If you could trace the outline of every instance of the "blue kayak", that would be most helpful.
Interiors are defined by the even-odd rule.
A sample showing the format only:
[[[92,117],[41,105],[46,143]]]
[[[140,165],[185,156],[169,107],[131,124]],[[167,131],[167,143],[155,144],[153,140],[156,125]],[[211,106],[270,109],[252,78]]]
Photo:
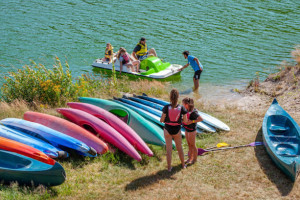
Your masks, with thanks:
[[[160,121],[160,117],[158,117],[158,116],[151,113],[149,113],[149,112],[137,107],[133,106],[122,101],[120,101],[120,98],[114,98],[114,101],[118,103],[135,111],[146,119],[157,124],[158,125],[162,127],[164,127],[164,123],[161,123]],[[184,137],[185,135],[185,130],[182,126],[181,133]],[[202,131],[200,130],[196,131],[202,133]]]
[[[300,172],[300,147],[299,149],[300,141],[300,129],[298,125],[295,121],[278,103],[276,99],[274,99],[273,102],[266,113],[263,122],[262,128],[264,144],[269,155],[274,162],[291,180],[295,181],[297,177]]]
[[[140,102],[134,101],[137,99],[135,98],[130,98],[130,101],[129,99],[121,98],[120,100],[127,103],[139,108],[140,108],[147,111],[160,117],[162,114],[162,109],[164,106],[162,107],[155,106],[154,107],[150,105],[151,103],[143,101],[138,101]],[[209,132],[216,132],[216,129],[212,126],[206,123],[202,122],[198,122],[197,125],[198,128]],[[162,104],[167,105],[169,105],[169,103],[165,101],[157,99],[154,99],[158,101],[156,102],[161,102],[161,105],[162,106]],[[149,96],[149,99],[153,99],[155,98],[150,98]],[[149,105],[144,105],[147,103]],[[157,108],[154,108],[155,107]]]
[[[66,174],[62,166],[56,161],[53,165],[42,162],[26,156],[16,153],[3,150],[0,150],[0,182],[6,182],[4,183],[14,182],[18,182],[19,184],[34,185],[36,186],[41,184],[48,186],[54,186],[62,184],[66,178]]]
[[[151,107],[162,111],[162,110],[164,106],[163,104],[159,104],[152,101],[147,100],[145,99],[134,97],[128,97],[129,99],[143,104]],[[167,105],[170,103],[166,104]]]
[[[118,100],[126,103],[138,108],[142,109],[159,117],[161,117],[162,113],[161,111],[151,107],[135,101],[130,100],[127,98],[119,98]]]
[[[213,127],[218,129],[226,131],[230,131],[230,128],[224,123],[218,119],[206,113],[204,113],[198,110],[199,115],[204,119],[202,120],[204,121],[200,122],[200,125],[204,124],[210,126],[208,127]],[[137,101],[144,104],[160,110],[162,110],[163,106],[170,104],[166,101],[154,98],[149,97],[145,94],[141,95],[143,96],[135,96],[135,98],[131,97],[128,97],[132,100]],[[205,131],[205,126],[204,129]],[[199,128],[201,128],[200,126]],[[213,130],[212,132],[214,132]]]
[[[55,147],[62,149],[68,152],[71,151],[80,154],[80,155],[89,156],[93,157],[97,155],[96,151],[92,148],[88,146],[84,143],[74,138],[53,129],[52,129],[40,124],[28,121],[22,119],[12,118],[8,118],[1,120],[0,123],[5,126],[13,129],[18,130],[28,135],[42,140],[48,143],[49,143]]]
[[[28,135],[20,131],[16,130],[0,125],[0,136],[5,138],[9,139],[25,144],[41,151],[51,158],[64,157],[68,157],[68,153],[58,148],[53,146],[42,140]]]
[[[136,96],[139,98],[144,99],[148,101],[155,102],[153,103],[159,104],[164,106],[169,104],[169,103],[163,100],[158,99],[154,98],[152,98],[143,93],[144,94],[140,96]]]
[[[114,100],[113,101],[118,103],[124,106],[133,110],[142,116],[146,119],[147,119],[161,126],[162,128],[164,125],[164,124],[160,122],[160,117],[151,113],[140,108],[124,102],[125,101],[121,101],[121,98],[114,98]]]

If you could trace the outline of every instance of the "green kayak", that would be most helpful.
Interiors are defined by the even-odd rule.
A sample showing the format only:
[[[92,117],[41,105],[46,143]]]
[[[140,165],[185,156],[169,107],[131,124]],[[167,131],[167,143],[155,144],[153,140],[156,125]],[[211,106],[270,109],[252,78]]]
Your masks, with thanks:
[[[150,122],[134,111],[119,104],[115,102],[103,99],[95,98],[84,97],[80,97],[79,100],[80,102],[92,104],[102,108],[114,114],[120,118],[128,124],[146,143],[151,144],[162,146],[165,146],[165,140],[163,135],[163,131],[159,126],[155,124]]]

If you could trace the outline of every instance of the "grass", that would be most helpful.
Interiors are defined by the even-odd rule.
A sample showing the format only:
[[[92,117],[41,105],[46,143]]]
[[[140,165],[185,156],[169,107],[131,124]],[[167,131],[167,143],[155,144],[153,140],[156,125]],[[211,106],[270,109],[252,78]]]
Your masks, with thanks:
[[[300,193],[299,178],[294,184],[276,167],[267,154],[263,146],[242,148],[211,153],[200,156],[197,163],[184,170],[181,169],[180,162],[176,151],[173,151],[173,170],[170,174],[166,169],[165,148],[149,145],[155,156],[150,158],[143,156],[143,161],[139,163],[120,152],[114,154],[110,153],[94,158],[85,158],[74,156],[65,160],[58,160],[66,170],[67,180],[62,185],[50,188],[42,186],[37,187],[19,186],[16,182],[9,185],[0,185],[0,199],[233,199],[300,199]],[[250,143],[256,141],[262,141],[261,126],[265,111],[257,110],[242,110],[237,107],[228,105],[218,105],[196,101],[196,106],[199,110],[208,113],[226,123],[231,128],[230,132],[205,133],[197,136],[197,147],[204,148],[214,146],[218,143],[225,142],[233,146]],[[157,81],[139,80],[134,81],[124,78],[112,81],[87,74],[82,76],[82,81],[73,86],[78,89],[84,82],[83,91],[89,87],[92,97],[109,98],[121,95],[126,92],[140,94],[144,92],[151,96],[155,96],[167,100],[168,96],[169,85]],[[49,103],[33,98],[29,102],[28,99],[10,98],[9,103],[0,101],[0,119],[11,117],[22,118],[25,111],[32,110],[59,116],[54,109],[58,106],[64,107],[66,102],[76,100],[76,96],[82,94],[71,89],[75,92],[74,96],[65,99],[60,96],[56,97],[61,101],[56,104],[52,99]],[[47,92],[51,95],[58,83],[55,83]],[[187,144],[183,138],[183,145],[185,153],[187,153]],[[3,89],[8,89],[16,83],[12,80],[12,85]],[[48,81],[47,77],[44,73],[45,77],[42,81]],[[295,121],[300,121],[299,114]],[[105,81],[102,84],[96,82]],[[69,82],[69,86],[74,83]]]
[[[300,199],[299,180],[294,184],[272,163],[263,146],[243,148],[207,154],[199,157],[198,162],[184,170],[181,170],[177,152],[173,152],[173,170],[170,174],[166,169],[165,150],[161,147],[151,146],[156,155],[151,158],[145,158],[144,163],[139,163],[121,154],[107,154],[93,159],[77,157],[59,161],[66,170],[67,178],[66,182],[59,186],[47,188],[41,186],[36,188],[21,186],[16,184],[0,186],[0,199],[229,199],[233,197],[237,199]],[[234,107],[219,107],[197,103],[197,107],[203,111],[209,113],[227,123],[231,127],[231,132],[222,132],[202,134],[197,137],[197,146],[203,148],[213,146],[220,142],[225,142],[233,145],[248,144],[254,141],[261,141],[261,126],[264,113],[260,112],[240,110]],[[1,113],[1,119],[5,117],[22,117],[23,112],[30,109],[25,102],[17,102],[13,104],[1,103],[0,107],[5,110],[8,114]],[[41,111],[53,114],[55,108],[41,109]],[[186,140],[183,140],[185,154],[187,150]],[[162,95],[164,99],[167,95]]]

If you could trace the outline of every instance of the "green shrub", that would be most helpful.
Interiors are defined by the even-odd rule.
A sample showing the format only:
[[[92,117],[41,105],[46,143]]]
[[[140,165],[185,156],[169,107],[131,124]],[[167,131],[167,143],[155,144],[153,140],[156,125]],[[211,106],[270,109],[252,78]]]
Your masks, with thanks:
[[[85,96],[94,92],[98,86],[104,83],[105,85],[105,82],[93,79],[88,75],[85,74],[73,80],[69,66],[67,62],[65,64],[65,71],[60,61],[56,56],[55,64],[52,69],[47,69],[43,64],[36,64],[33,60],[31,65],[25,65],[22,70],[21,68],[15,72],[9,72],[9,76],[5,78],[5,82],[1,88],[2,94],[2,98],[7,102],[11,102],[17,99],[20,100],[24,100],[27,102],[31,102],[35,101],[51,105],[60,105],[64,103],[68,100],[74,100],[81,96]]]

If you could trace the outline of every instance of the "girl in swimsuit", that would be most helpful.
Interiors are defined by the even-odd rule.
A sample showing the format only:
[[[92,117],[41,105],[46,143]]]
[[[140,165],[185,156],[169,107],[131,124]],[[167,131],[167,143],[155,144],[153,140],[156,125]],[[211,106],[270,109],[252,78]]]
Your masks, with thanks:
[[[192,98],[185,97],[182,101],[183,106],[187,109],[188,113],[187,114],[187,118],[188,120],[186,124],[184,121],[183,126],[186,130],[185,134],[187,142],[189,148],[188,155],[189,156],[187,161],[185,162],[188,164],[194,164],[197,160],[198,153],[196,145],[196,135],[197,133],[196,128],[197,122],[199,122],[203,121],[202,117],[199,115],[197,111],[194,107],[194,102]]]
[[[170,104],[165,106],[164,107],[162,111],[163,111],[160,121],[165,124],[164,129],[164,135],[166,143],[167,159],[168,171],[172,170],[171,164],[172,156],[172,139],[174,139],[177,151],[183,168],[187,168],[186,167],[184,160],[184,155],[182,146],[181,125],[182,121],[186,123],[187,123],[187,111],[183,106],[176,104],[178,103],[179,93],[177,89],[172,89],[170,93]]]
[[[132,61],[132,58],[131,57],[127,52],[125,48],[121,47],[118,52],[117,56],[117,59],[121,60],[120,61],[120,75],[123,69],[123,65],[127,67],[131,72],[135,72],[134,66],[136,66],[136,72],[140,71],[139,70],[139,67],[140,61]],[[127,70],[126,70],[127,72],[129,71]]]

